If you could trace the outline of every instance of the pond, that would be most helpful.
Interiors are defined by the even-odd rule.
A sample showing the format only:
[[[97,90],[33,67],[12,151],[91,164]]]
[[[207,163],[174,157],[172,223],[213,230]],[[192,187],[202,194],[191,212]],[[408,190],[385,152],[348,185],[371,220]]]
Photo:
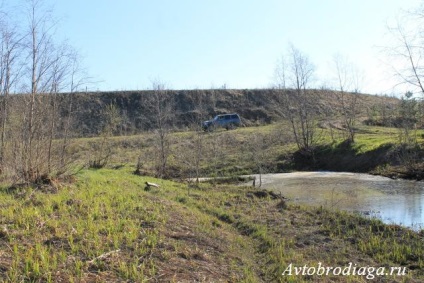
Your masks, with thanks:
[[[262,175],[262,188],[274,190],[280,192],[286,197],[293,201],[298,203],[357,212],[369,217],[376,217],[389,224],[399,224],[417,230],[424,229],[424,182],[411,181],[407,180],[393,180],[389,178],[364,174],[348,173],[326,172],[297,172],[293,173],[267,174]],[[257,177],[256,184],[258,184],[258,176]]]

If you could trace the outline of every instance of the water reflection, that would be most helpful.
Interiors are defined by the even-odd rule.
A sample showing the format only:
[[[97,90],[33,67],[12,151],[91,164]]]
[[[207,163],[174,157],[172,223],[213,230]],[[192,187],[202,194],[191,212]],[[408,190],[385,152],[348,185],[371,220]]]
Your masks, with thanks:
[[[417,230],[424,229],[424,182],[419,182],[403,180],[394,180],[378,176],[374,176],[365,174],[322,172],[299,172],[295,173],[275,174],[268,174],[263,176],[263,188],[274,189],[282,192],[286,196],[295,201],[301,203],[359,212],[365,215],[378,217],[386,223],[393,224],[400,224]]]

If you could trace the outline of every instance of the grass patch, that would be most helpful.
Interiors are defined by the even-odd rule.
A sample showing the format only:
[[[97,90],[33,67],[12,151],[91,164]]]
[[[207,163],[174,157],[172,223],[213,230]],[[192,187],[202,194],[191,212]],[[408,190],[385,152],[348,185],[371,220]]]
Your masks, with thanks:
[[[302,282],[315,279],[306,276],[282,277],[281,273],[289,263],[301,265],[322,262],[329,266],[344,265],[350,261],[372,266],[405,266],[408,270],[408,276],[389,278],[395,282],[406,280],[424,280],[424,248],[423,235],[397,226],[384,225],[380,222],[341,212],[328,211],[322,208],[311,208],[294,205],[281,205],[281,200],[249,188],[222,184],[200,184],[189,191],[186,184],[133,175],[133,168],[124,167],[117,170],[106,169],[81,171],[76,177],[76,183],[62,188],[57,193],[47,193],[29,188],[25,194],[17,194],[1,190],[0,195],[0,205],[2,209],[0,240],[0,280],[6,282],[93,282],[118,281],[141,282],[150,280],[167,281],[178,281],[287,282]],[[145,182],[153,182],[161,186],[144,191]],[[363,282],[364,277],[350,277],[351,282]],[[344,277],[327,278],[336,282],[346,282]]]

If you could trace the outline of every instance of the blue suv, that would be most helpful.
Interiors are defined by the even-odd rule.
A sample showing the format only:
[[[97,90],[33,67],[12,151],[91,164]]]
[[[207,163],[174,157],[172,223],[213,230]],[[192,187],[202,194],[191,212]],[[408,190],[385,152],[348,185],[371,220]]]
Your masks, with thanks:
[[[202,123],[202,127],[204,131],[210,131],[218,127],[226,128],[227,130],[232,129],[232,128],[241,126],[241,120],[239,115],[235,113],[231,113],[233,114],[223,114],[215,116],[212,120],[205,121]]]

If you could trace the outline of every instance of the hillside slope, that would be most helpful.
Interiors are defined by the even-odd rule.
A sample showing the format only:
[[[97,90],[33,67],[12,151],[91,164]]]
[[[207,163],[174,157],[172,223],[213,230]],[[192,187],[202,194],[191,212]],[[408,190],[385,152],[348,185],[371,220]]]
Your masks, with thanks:
[[[199,125],[201,121],[209,119],[218,114],[238,112],[246,125],[257,125],[268,124],[284,118],[281,94],[282,90],[265,89],[249,90],[168,90],[165,95],[175,102],[172,104],[173,126],[179,128]],[[105,119],[103,111],[107,106],[112,104],[116,106],[121,116],[121,121],[115,133],[121,135],[128,135],[151,129],[155,127],[153,120],[155,113],[153,105],[153,91],[124,91],[120,92],[102,92],[74,93],[72,99],[75,129],[78,136],[96,136],[100,134]],[[339,103],[336,97],[336,92],[325,90],[309,90],[308,95],[316,104],[316,111],[322,116],[337,116]],[[377,96],[358,94],[347,94],[347,96],[357,95],[358,100],[357,110],[362,117],[366,117],[372,107],[382,104],[382,98]],[[385,107],[390,107],[398,100],[385,97]],[[283,90],[290,95],[294,95],[294,90]],[[65,114],[68,110],[68,103],[62,107]]]

